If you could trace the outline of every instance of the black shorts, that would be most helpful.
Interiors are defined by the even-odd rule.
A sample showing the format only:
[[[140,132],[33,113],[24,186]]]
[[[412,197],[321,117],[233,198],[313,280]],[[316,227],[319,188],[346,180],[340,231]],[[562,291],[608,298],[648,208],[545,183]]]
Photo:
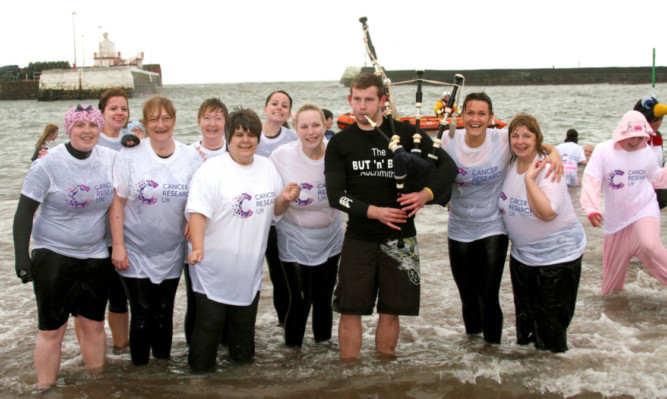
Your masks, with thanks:
[[[67,320],[70,314],[74,316],[81,316],[91,320],[100,322],[104,321],[104,317],[111,274],[115,272],[108,258],[100,259],[79,259],[61,255],[47,249],[41,248],[32,251],[32,262],[33,284],[38,310],[38,329],[44,331],[55,330],[61,327]]]
[[[344,241],[340,261],[338,279],[334,293],[332,307],[338,313],[349,315],[372,315],[377,299],[377,312],[382,314],[415,316],[419,314],[420,300],[420,280],[419,257],[416,237],[404,238],[402,249],[396,240],[384,242],[375,242],[352,239],[346,237]]]

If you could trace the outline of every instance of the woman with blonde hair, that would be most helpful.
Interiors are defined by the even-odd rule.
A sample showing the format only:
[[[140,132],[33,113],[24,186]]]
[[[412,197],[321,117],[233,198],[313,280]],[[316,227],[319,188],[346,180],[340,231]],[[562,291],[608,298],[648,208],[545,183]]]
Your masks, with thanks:
[[[321,109],[312,103],[306,103],[295,113],[295,128],[299,140],[282,145],[271,154],[270,158],[277,169],[283,181],[296,181],[301,187],[301,197],[291,203],[283,218],[276,226],[279,255],[289,294],[289,305],[285,320],[285,342],[287,346],[301,347],[311,305],[313,309],[312,326],[315,341],[319,342],[331,339],[333,314],[331,303],[343,240],[342,218],[340,211],[330,207],[327,196],[324,169],[326,119]]]
[[[168,359],[170,355],[173,330],[173,316],[174,300],[185,258],[185,235],[186,222],[184,213],[190,179],[202,162],[198,153],[191,148],[172,139],[176,120],[176,111],[171,101],[163,96],[154,96],[144,103],[143,115],[148,137],[137,145],[120,151],[113,168],[114,199],[109,212],[109,218],[112,240],[112,262],[117,268],[130,303],[130,353],[134,365],[148,364],[151,350],[154,358]]]

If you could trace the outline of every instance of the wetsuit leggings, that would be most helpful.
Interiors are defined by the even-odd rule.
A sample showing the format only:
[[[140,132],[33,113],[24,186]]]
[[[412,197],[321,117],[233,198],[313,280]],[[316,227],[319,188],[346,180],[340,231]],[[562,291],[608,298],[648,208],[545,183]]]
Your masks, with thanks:
[[[277,232],[275,226],[271,226],[270,228],[265,255],[268,267],[269,276],[273,286],[273,302],[277,315],[279,323],[282,324],[285,322],[286,313],[289,306],[289,293],[279,257],[277,238]]]
[[[196,304],[195,295],[192,286],[192,284],[189,273],[189,264],[185,262],[183,272],[184,272],[186,291],[186,310],[184,318],[184,332],[186,340],[186,344],[189,345],[191,340],[192,331],[194,330],[194,326],[196,315]]]
[[[174,301],[179,279],[167,279],[159,284],[154,284],[147,278],[132,278],[122,277],[122,281],[128,296],[131,311],[130,330],[130,351],[132,362],[136,365],[143,365],[148,363],[151,349],[154,357],[160,359],[168,359],[170,355],[173,331],[173,317]]]
[[[325,341],[331,339],[333,314],[331,303],[338,267],[339,255],[335,255],[319,266],[308,266],[290,262],[282,262],[289,291],[290,302],[285,321],[285,342],[287,346],[301,347],[305,332],[306,324],[311,305],[313,309],[312,322],[313,335],[316,342]]]
[[[109,312],[120,314],[127,313],[128,311],[128,302],[124,287],[118,274],[119,273],[113,273],[110,275],[109,286],[109,301],[108,308]]]
[[[246,306],[239,306],[224,304],[210,300],[206,295],[195,292],[196,308],[197,313],[194,328],[191,339],[188,360],[191,367],[197,371],[207,371],[215,368],[217,352],[224,330],[228,327],[229,341],[229,355],[232,360],[239,361],[246,361],[253,358],[255,351],[254,337],[255,333],[255,325],[259,299],[259,290],[252,303]]]
[[[574,314],[578,288],[580,280],[582,257],[570,262],[544,266],[528,266],[510,257],[510,271],[514,296],[516,319],[517,343],[523,345],[534,342],[537,349],[555,352],[563,352],[568,349],[566,332]]]
[[[500,343],[501,339],[503,323],[503,317],[499,302],[499,290],[508,248],[508,236],[501,234],[470,242],[462,242],[448,239],[449,254],[452,273],[461,297],[463,318],[467,334],[477,334],[481,332],[486,341],[492,343]]]

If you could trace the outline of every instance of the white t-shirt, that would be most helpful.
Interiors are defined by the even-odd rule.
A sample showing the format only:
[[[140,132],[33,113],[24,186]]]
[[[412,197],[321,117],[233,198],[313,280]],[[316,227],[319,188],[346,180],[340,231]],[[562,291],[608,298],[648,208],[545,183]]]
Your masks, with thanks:
[[[97,145],[109,148],[115,151],[120,151],[123,147],[121,143],[121,138],[125,135],[129,134],[133,134],[132,132],[126,129],[121,129],[118,137],[114,138],[107,136],[101,132]]]
[[[116,138],[109,137],[102,133],[100,133],[100,137],[98,141],[97,145],[108,148],[117,152],[121,150],[123,147],[120,140],[126,134],[133,134],[132,132],[126,129],[121,129],[120,135]],[[112,239],[108,222],[108,218],[106,222],[105,233],[105,241],[108,247],[112,247]]]
[[[281,195],[283,188],[281,178],[273,165],[267,158],[255,156],[252,164],[245,166],[238,164],[227,153],[208,161],[196,172],[191,181],[191,187],[185,212],[188,219],[193,212],[206,216],[207,222],[204,239],[204,255],[201,262],[189,268],[193,291],[206,295],[212,301],[231,305],[244,306],[251,304],[261,284],[262,269],[270,225],[274,219],[274,205],[276,196]]]
[[[564,172],[568,187],[569,186],[576,186],[579,184],[578,179],[578,164],[586,160],[585,154],[582,147],[573,142],[568,142],[560,144],[556,148],[559,153],[560,153],[564,168]]]
[[[263,131],[261,134],[261,137],[255,154],[267,157],[276,149],[280,146],[287,143],[297,140],[296,132],[283,126],[281,130],[280,134],[275,137],[271,138],[265,136]]]
[[[205,161],[223,154],[227,151],[226,144],[224,141],[222,147],[218,149],[214,150],[210,150],[201,145],[201,141],[199,141],[194,143],[190,144],[190,148],[191,147],[201,155],[203,154],[202,158]]]
[[[470,242],[494,235],[507,234],[502,218],[498,210],[497,201],[510,157],[508,131],[504,129],[487,129],[485,142],[477,148],[471,148],[465,142],[465,130],[457,130],[454,138],[450,139],[448,134],[443,136],[442,148],[451,156],[458,166],[459,172],[455,180],[450,205],[450,212],[448,226],[448,237],[454,240],[465,242]]]
[[[324,172],[324,157],[318,160],[313,160],[304,154],[301,146],[301,142],[297,140],[281,146],[271,154],[270,159],[274,164],[284,182],[297,182],[301,188],[300,198],[292,202],[280,222],[276,225],[280,260],[287,262],[296,262],[302,265],[315,266],[323,264],[331,257],[340,253],[343,240],[342,217],[340,211],[330,207],[327,196]]]
[[[651,149],[647,146],[639,150],[629,152],[624,150],[617,150],[613,148],[613,142],[609,140],[597,145],[583,173],[585,173],[602,182],[605,204],[604,227],[605,234],[614,234],[643,217],[650,216],[660,220],[660,212],[652,182],[659,178],[661,172]]]
[[[109,208],[113,199],[112,166],[116,155],[114,151],[96,146],[87,159],[80,160],[70,155],[63,143],[52,149],[48,155],[33,162],[25,179],[21,193],[30,198],[41,203],[39,214],[35,220],[32,235],[34,243],[33,248],[46,248],[59,254],[81,259],[94,258],[105,258],[109,256],[106,244],[104,240],[105,226]]]
[[[165,279],[171,279],[180,277],[184,261],[185,247],[184,231],[186,222],[183,214],[189,190],[189,183],[193,174],[202,163],[201,157],[194,150],[176,141],[174,153],[166,159],[158,156],[151,147],[150,140],[144,140],[137,146],[130,148],[124,148],[120,151],[113,169],[113,180],[117,195],[122,198],[126,198],[124,226],[124,239],[130,265],[128,269],[119,271],[122,276],[136,278],[149,278],[155,284],[159,284]]]
[[[227,153],[226,142],[223,142],[223,146],[216,150],[210,150],[206,148],[201,145],[201,141],[190,144],[190,146],[202,156],[202,160],[205,162],[210,159],[214,158]],[[187,255],[191,252],[192,248],[191,244],[188,240],[185,249],[185,259],[187,263]]]
[[[525,173],[517,174],[517,163],[515,162],[509,166],[498,202],[499,210],[503,217],[512,244],[511,255],[519,261],[527,265],[536,266],[549,265],[571,261],[576,259],[582,255],[586,244],[586,239],[583,228],[577,218],[564,180],[553,182],[551,178],[545,178],[549,164],[540,172],[536,180],[538,186],[550,201],[552,210],[558,215],[555,219],[548,222],[542,221],[533,214],[528,202],[525,181]]]

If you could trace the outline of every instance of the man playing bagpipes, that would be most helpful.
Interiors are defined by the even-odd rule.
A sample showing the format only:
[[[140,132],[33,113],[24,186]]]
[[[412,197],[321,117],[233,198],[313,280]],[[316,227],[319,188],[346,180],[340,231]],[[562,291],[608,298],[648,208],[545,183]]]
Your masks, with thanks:
[[[341,314],[339,326],[339,341],[342,359],[355,358],[361,350],[362,336],[361,315],[371,315],[377,302],[377,311],[380,315],[376,332],[376,350],[383,355],[392,355],[395,351],[400,328],[399,315],[419,315],[420,283],[419,261],[414,216],[425,204],[449,190],[458,172],[456,165],[444,150],[437,148],[436,172],[434,178],[417,191],[398,194],[394,176],[392,151],[388,149],[389,134],[400,137],[400,144],[409,152],[413,146],[414,125],[384,118],[382,110],[386,100],[382,78],[366,72],[359,75],[351,84],[348,100],[357,118],[357,122],[334,136],[328,144],[325,157],[325,174],[328,199],[331,206],[348,213],[349,218],[340,261],[338,280],[333,299],[333,309]],[[421,132],[421,148],[428,149],[433,148],[433,139]],[[407,176],[408,181],[416,176],[414,171]],[[425,150],[421,156],[426,159],[429,151]]]

